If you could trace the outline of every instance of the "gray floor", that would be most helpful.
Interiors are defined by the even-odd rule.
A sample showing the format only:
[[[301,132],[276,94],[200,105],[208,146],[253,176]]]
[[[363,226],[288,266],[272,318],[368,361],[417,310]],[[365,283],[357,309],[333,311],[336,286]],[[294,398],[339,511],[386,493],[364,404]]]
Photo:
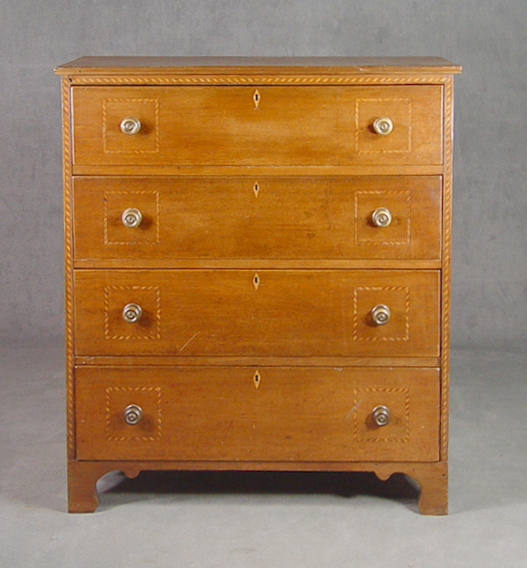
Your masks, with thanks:
[[[100,480],[101,504],[95,515],[66,515],[65,482],[63,363],[60,349],[5,349],[0,352],[0,562],[2,568],[123,566],[220,567],[381,567],[476,567],[527,568],[527,431],[525,403],[527,399],[527,355],[498,353],[454,352],[452,362],[450,492],[450,515],[446,517],[424,517],[415,512],[416,489],[402,476],[395,476],[383,484],[370,474],[143,473],[136,480],[126,480],[112,473]]]

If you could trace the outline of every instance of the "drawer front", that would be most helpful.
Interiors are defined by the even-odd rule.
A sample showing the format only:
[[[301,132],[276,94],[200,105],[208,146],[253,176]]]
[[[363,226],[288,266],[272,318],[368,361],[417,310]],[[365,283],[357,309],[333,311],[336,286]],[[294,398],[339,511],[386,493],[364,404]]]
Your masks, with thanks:
[[[104,460],[108,459],[278,461],[438,461],[439,419],[439,373],[437,369],[319,368],[186,368],[115,368],[76,368],[76,438],[78,459]],[[374,418],[388,412],[378,407],[387,407],[389,414],[389,423],[379,426]],[[140,420],[133,425],[128,423],[141,415]]]
[[[441,178],[437,176],[355,177],[211,177],[129,178],[78,177],[74,179],[75,205],[75,258],[100,260],[185,259],[440,259],[441,201]],[[388,224],[378,217],[383,212],[388,215]],[[132,217],[128,220],[125,213],[132,211]]]
[[[143,355],[279,357],[340,356],[439,356],[439,271],[347,270],[135,270],[80,270],[75,272],[75,335],[78,355]]]
[[[437,85],[416,86],[332,87],[274,86],[248,87],[244,86],[166,87],[73,87],[74,164],[79,165],[346,165],[372,165],[381,164],[404,165],[442,164],[442,87]],[[394,128],[388,133],[377,133],[378,118],[389,118]]]

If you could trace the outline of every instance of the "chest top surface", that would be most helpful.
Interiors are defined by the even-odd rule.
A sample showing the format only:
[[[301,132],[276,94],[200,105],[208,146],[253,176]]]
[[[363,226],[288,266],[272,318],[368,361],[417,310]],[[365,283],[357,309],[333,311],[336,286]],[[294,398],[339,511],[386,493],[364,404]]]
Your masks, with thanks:
[[[93,56],[82,57],[57,67],[54,71],[60,75],[127,75],[148,74],[173,75],[193,73],[198,74],[224,74],[235,73],[264,74],[270,72],[281,74],[337,74],[346,75],[369,74],[410,74],[414,75],[433,74],[460,74],[461,67],[439,57],[218,57],[144,56]]]

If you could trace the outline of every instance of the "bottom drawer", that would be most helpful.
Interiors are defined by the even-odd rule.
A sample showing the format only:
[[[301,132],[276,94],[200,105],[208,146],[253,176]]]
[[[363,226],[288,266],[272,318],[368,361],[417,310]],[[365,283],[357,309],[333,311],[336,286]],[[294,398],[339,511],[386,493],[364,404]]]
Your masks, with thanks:
[[[164,460],[285,461],[434,461],[439,460],[439,370],[430,368],[344,368],[164,367],[77,367],[76,372],[76,458],[82,460]],[[389,421],[382,425],[388,414]]]

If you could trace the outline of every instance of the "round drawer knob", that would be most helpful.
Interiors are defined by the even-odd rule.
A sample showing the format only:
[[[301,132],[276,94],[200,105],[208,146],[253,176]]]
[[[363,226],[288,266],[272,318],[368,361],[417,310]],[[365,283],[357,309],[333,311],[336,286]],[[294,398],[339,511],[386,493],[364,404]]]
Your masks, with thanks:
[[[130,404],[125,408],[124,413],[124,418],[125,422],[129,425],[135,425],[140,422],[143,416],[143,412],[142,408],[138,405],[134,404]]]
[[[387,227],[391,224],[392,220],[392,215],[388,208],[382,207],[378,207],[372,214],[372,221],[375,226],[380,227]]]
[[[129,228],[136,228],[141,224],[142,220],[142,214],[138,209],[134,208],[128,208],[122,213],[122,217],[121,217],[123,225]]]
[[[392,120],[388,117],[378,117],[373,123],[373,128],[376,133],[384,136],[389,135],[392,131],[394,126]]]
[[[141,122],[137,118],[128,116],[121,121],[120,126],[121,131],[125,134],[132,135],[137,134],[141,129]]]
[[[142,308],[137,304],[133,303],[129,303],[124,307],[122,312],[122,316],[125,321],[129,323],[134,323],[140,320],[142,313]]]
[[[372,416],[373,420],[377,426],[384,426],[388,424],[390,420],[391,416],[391,412],[388,407],[383,405],[378,405],[380,406],[375,407],[373,411]]]
[[[373,321],[376,325],[383,325],[387,324],[390,320],[391,316],[391,311],[389,307],[385,305],[381,304],[374,307],[371,312],[371,316]]]

